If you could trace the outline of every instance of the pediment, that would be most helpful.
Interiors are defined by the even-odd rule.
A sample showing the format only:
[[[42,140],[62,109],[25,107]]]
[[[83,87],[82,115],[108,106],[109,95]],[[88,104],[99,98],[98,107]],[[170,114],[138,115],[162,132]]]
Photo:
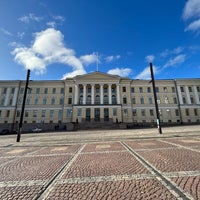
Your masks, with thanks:
[[[75,77],[74,76],[74,80],[79,81],[85,81],[83,80],[88,81],[88,80],[90,81],[94,80],[95,81],[99,80],[104,81],[104,80],[106,81],[113,80],[111,81],[116,80],[114,81],[120,80],[120,76],[116,75],[112,75],[100,72],[91,72],[93,73],[89,73],[84,75],[79,75]]]

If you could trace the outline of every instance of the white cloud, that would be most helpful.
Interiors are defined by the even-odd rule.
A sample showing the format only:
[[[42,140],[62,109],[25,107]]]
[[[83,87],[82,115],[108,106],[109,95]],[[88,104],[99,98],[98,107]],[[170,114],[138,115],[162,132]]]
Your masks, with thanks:
[[[17,34],[18,38],[23,39],[23,38],[25,34],[25,32],[18,32]]]
[[[82,75],[87,73],[86,72],[84,69],[77,69],[79,70],[75,70],[72,72],[64,74],[62,78],[63,79],[74,77],[78,75]]]
[[[176,57],[169,59],[163,67],[164,68],[172,66],[175,66],[184,62],[186,58],[186,55],[184,54],[179,54],[181,55],[177,55]]]
[[[65,21],[65,18],[64,17],[60,15],[55,15],[57,16],[53,16],[53,19],[63,22]]]
[[[55,28],[56,24],[56,22],[54,21],[50,21],[46,23],[47,25],[48,26],[54,28]]]
[[[63,39],[64,39],[64,37],[61,32],[52,28],[49,28],[45,30],[34,34],[35,37],[31,47],[19,47],[19,46],[14,49],[12,53],[15,57],[14,56],[15,61],[26,68],[34,71],[39,74],[41,74],[45,73],[46,69],[46,67],[50,64],[56,63],[60,63],[65,64],[71,67],[72,67],[73,71],[76,71],[76,73],[80,72],[81,74],[85,72],[84,68],[81,62],[75,55],[75,54],[74,50],[69,48],[65,47]]]
[[[86,65],[89,65],[93,63],[99,62],[99,58],[94,52],[93,54],[85,55],[80,57],[81,62]]]
[[[7,30],[3,28],[1,28],[0,31],[4,34],[8,36],[12,36],[12,33],[11,33]]]
[[[34,21],[38,22],[42,20],[44,18],[35,16],[35,14],[31,13],[27,14],[29,15],[25,15],[19,18],[18,20],[25,23],[29,23],[30,21]]]
[[[145,60],[150,63],[151,62],[153,62],[155,58],[155,56],[153,55],[149,55],[145,57]]]
[[[105,57],[105,61],[107,62],[111,62],[119,59],[122,57],[119,55],[113,55]]]
[[[139,79],[146,80],[151,79],[150,67],[149,66],[147,67],[140,73],[135,77],[135,79]],[[153,66],[154,75],[158,73],[158,68],[155,66]]]
[[[196,20],[191,23],[186,27],[185,31],[193,31],[194,32],[200,30],[200,19],[199,19],[197,20]]]
[[[184,51],[184,47],[178,46],[180,47],[177,47],[171,50],[167,49],[166,49],[162,52],[160,54],[161,57],[165,57],[170,56],[176,54],[174,55],[179,54]]]
[[[132,71],[130,68],[114,68],[116,69],[112,69],[107,72],[108,74],[117,75],[122,76],[120,77],[125,77],[129,76]]]
[[[185,5],[183,12],[183,19],[187,20],[187,19],[196,17],[200,17],[200,1],[198,0],[188,0]]]

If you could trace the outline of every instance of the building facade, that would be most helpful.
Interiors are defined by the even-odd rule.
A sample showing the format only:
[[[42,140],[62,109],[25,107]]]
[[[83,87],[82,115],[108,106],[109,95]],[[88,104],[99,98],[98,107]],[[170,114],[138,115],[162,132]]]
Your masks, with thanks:
[[[156,119],[156,115],[155,108],[152,85],[148,80],[133,80],[115,75],[111,75],[99,72],[92,73],[78,76],[64,80],[52,81],[29,81],[29,88],[27,92],[22,131],[31,131],[34,127],[39,127],[45,130],[52,130],[56,127],[64,130],[69,123],[78,124],[78,128],[95,127],[108,125],[117,128],[119,124],[125,127],[144,126],[155,125]],[[168,125],[175,124],[189,124],[200,123],[200,79],[179,79],[175,80],[155,80],[157,97],[161,122]],[[12,131],[17,130],[20,119],[25,87],[25,81],[19,81],[0,81],[0,129],[7,128]]]

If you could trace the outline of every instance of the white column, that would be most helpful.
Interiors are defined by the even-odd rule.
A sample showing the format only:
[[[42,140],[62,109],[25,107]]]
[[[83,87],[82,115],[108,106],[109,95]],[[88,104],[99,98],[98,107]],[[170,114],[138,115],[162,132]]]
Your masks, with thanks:
[[[10,93],[10,88],[7,88],[5,100],[5,102],[4,106],[7,106],[8,104],[9,97]]]
[[[91,84],[91,103],[94,104],[94,84]]]
[[[16,104],[18,91],[18,88],[15,88],[13,99],[12,104],[12,106],[15,106]]]
[[[117,84],[117,104],[120,104],[120,97],[119,84]]]
[[[74,104],[78,104],[78,87],[75,83],[75,95]]]
[[[109,104],[112,104],[112,95],[111,84],[108,85],[108,90],[109,100]]]
[[[182,103],[183,105],[183,100],[180,87],[179,85],[177,88],[179,100],[181,105]]]
[[[185,86],[186,97],[188,105],[189,104],[191,104],[190,94],[188,88],[188,86]]]
[[[100,104],[103,104],[103,84],[100,84]]]
[[[84,84],[83,87],[83,104],[86,104],[86,84]]]
[[[196,104],[200,104],[199,97],[197,90],[197,87],[195,86],[193,86],[193,88],[195,96]]]

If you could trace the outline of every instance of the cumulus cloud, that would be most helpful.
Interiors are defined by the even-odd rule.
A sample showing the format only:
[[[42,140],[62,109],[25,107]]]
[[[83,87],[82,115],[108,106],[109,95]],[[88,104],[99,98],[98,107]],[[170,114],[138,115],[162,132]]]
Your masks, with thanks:
[[[86,65],[89,65],[93,63],[99,62],[99,58],[97,54],[93,53],[91,54],[85,55],[80,57],[81,62]]]
[[[185,5],[182,16],[184,20],[189,20],[189,19],[193,20],[193,21],[189,23],[190,24],[186,27],[185,31],[191,31],[196,32],[196,30],[199,34],[200,28],[200,1],[198,0],[188,0]]]
[[[155,57],[154,55],[147,55],[145,58],[146,61],[149,62],[149,63],[154,61]]]
[[[63,41],[64,37],[60,31],[56,30],[53,28],[49,28],[45,30],[34,34],[35,37],[33,42],[31,46],[29,47],[19,46],[14,49],[12,53],[15,57],[14,56],[15,61],[26,68],[34,71],[39,74],[41,74],[45,73],[46,69],[46,67],[50,64],[56,63],[60,63],[65,64],[73,68],[73,71],[84,73],[85,71],[83,66],[81,62],[75,55],[75,51],[72,49],[65,47],[64,43]]]
[[[142,72],[138,74],[135,78],[136,79],[148,80],[151,79],[150,67],[149,66],[145,68]],[[157,74],[158,72],[158,67],[154,66],[153,67],[154,74]]]
[[[105,61],[107,62],[111,62],[119,59],[122,57],[119,55],[113,55],[105,57]]]
[[[181,55],[177,55],[176,57],[169,59],[163,67],[164,68],[172,66],[175,66],[184,62],[186,58],[186,55],[184,54],[179,54]]]
[[[108,74],[117,75],[122,76],[120,77],[125,77],[129,76],[132,71],[130,68],[114,68],[116,69],[112,69],[107,72]]]

